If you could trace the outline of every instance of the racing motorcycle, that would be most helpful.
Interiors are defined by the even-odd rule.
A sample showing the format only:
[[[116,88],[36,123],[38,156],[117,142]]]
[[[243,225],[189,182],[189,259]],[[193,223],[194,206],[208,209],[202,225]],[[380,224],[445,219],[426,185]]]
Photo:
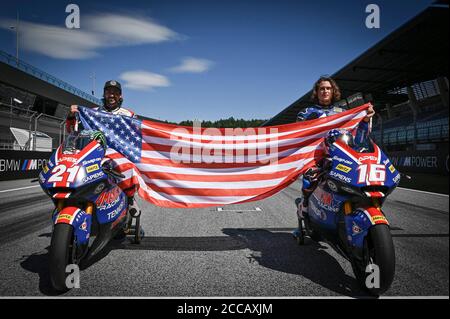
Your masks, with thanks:
[[[132,234],[134,243],[140,243],[143,233],[140,223],[140,212],[134,209],[128,210],[128,198],[117,185],[119,179],[125,176],[113,170],[109,160],[105,159],[106,143],[100,143],[101,139],[95,137],[102,132],[96,131],[75,131],[69,135],[64,142],[52,155],[47,164],[40,173],[38,179],[41,187],[54,203],[55,208],[52,214],[53,226],[49,255],[49,263],[51,284],[57,291],[67,291],[66,282],[66,267],[71,264],[81,265],[89,261],[101,251],[112,238],[121,239]]]
[[[306,172],[304,177],[317,186],[308,198],[307,213],[299,216],[299,229],[294,234],[297,240],[298,244],[302,245],[306,235],[314,240],[326,240],[337,252],[350,261],[357,280],[362,288],[374,295],[380,295],[388,289],[393,281],[395,270],[395,252],[388,221],[382,209],[383,204],[387,197],[399,184],[401,176],[384,153],[380,149],[367,135],[361,143],[355,145],[351,135],[347,130],[350,137],[341,138],[337,137],[328,147],[328,156],[321,168],[313,168]]]

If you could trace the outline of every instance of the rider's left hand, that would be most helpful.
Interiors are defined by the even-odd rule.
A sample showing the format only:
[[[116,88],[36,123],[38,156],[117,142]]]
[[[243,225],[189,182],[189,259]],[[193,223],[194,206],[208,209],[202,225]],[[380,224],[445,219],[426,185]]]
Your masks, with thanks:
[[[367,110],[367,113],[365,118],[364,119],[365,122],[369,122],[370,118],[372,118],[374,116],[375,112],[375,110],[374,110],[372,105],[371,104]]]

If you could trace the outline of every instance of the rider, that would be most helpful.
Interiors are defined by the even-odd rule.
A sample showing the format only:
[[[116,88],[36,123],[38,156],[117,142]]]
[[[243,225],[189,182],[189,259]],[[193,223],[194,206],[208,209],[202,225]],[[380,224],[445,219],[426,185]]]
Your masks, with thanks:
[[[341,99],[341,95],[340,90],[336,82],[330,77],[323,76],[316,81],[313,87],[313,92],[311,97],[315,105],[306,108],[298,113],[296,122],[325,117],[345,111],[345,107],[335,107],[332,105]],[[327,163],[321,160],[317,167],[309,169],[304,175],[302,186],[303,199],[297,203],[297,213],[299,220],[303,218],[304,214],[307,210],[308,200],[309,196],[315,188],[316,184],[310,182]],[[367,110],[366,116],[357,128],[355,140],[359,143],[369,132],[369,123],[370,119],[376,113],[371,105]],[[342,129],[336,130],[336,129],[329,132],[325,142],[326,146],[339,136],[344,139],[353,139],[352,135],[347,131]]]
[[[119,115],[131,117],[135,118],[136,117],[135,113],[121,106],[123,101],[121,84],[117,81],[113,80],[110,80],[105,83],[104,87],[103,100],[102,98],[103,105],[94,109],[114,114]],[[122,188],[128,198],[129,206],[129,211],[132,212],[134,211],[139,212],[140,210],[136,201],[135,202],[134,197],[136,190],[134,186],[130,188]],[[79,112],[77,105],[71,105],[70,111],[67,118],[66,123],[66,128],[69,133],[73,130],[76,122],[75,113]]]

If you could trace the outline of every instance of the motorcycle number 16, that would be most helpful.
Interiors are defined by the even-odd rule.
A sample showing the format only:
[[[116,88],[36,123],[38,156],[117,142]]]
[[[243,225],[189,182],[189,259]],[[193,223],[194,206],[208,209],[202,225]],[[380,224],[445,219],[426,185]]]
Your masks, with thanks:
[[[358,179],[358,183],[373,182],[384,182],[386,177],[385,166],[386,165],[378,164],[363,164],[358,167],[359,175]]]
[[[48,182],[62,182],[65,176],[68,179],[65,181],[70,183],[74,181],[77,173],[81,167],[77,166],[71,167],[69,168],[68,169],[66,165],[61,164],[54,167],[51,173],[52,175],[48,180]]]

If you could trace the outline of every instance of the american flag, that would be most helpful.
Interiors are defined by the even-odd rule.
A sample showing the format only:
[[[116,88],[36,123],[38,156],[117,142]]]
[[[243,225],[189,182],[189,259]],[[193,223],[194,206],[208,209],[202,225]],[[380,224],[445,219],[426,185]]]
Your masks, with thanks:
[[[113,160],[116,170],[126,176],[119,184],[123,189],[136,185],[140,196],[155,205],[172,208],[198,208],[241,203],[264,199],[280,191],[296,180],[309,168],[313,166],[324,156],[322,141],[328,131],[335,128],[355,129],[365,116],[369,104],[358,107],[335,115],[303,122],[267,127],[236,130],[232,129],[217,129],[180,126],[116,115],[85,107],[79,107],[80,117],[84,128],[103,131],[108,143],[107,157]]]

